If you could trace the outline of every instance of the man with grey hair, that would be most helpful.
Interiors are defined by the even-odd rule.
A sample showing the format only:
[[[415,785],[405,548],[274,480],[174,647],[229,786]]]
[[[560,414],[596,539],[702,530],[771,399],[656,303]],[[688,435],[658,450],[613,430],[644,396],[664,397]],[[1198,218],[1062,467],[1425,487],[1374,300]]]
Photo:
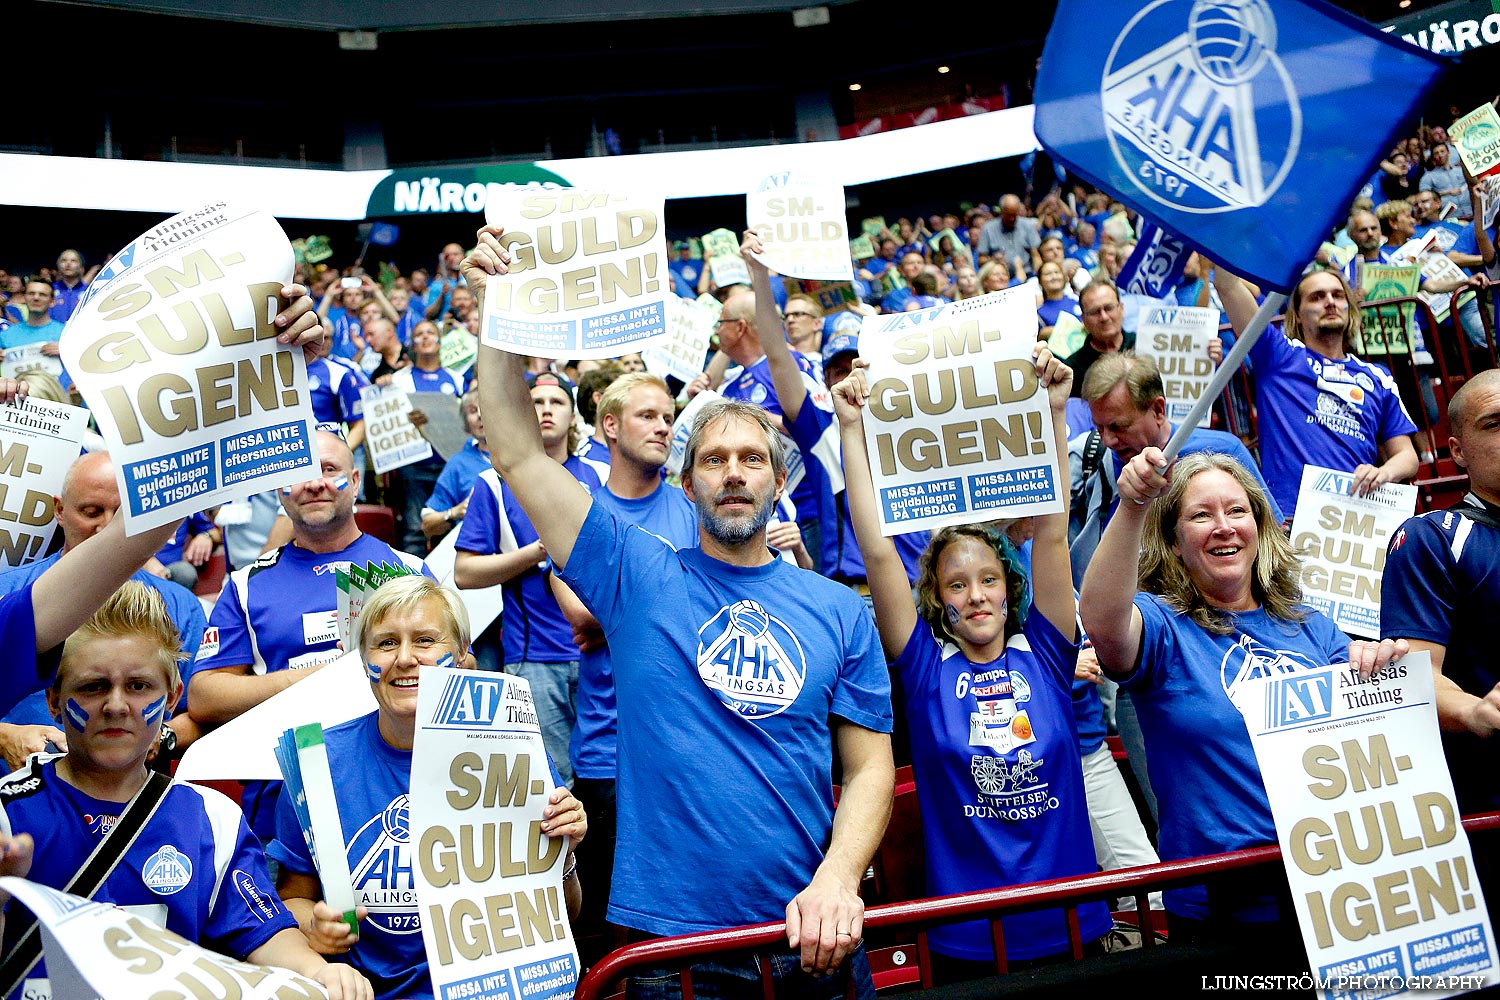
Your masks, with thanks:
[[[758,406],[724,401],[698,414],[685,454],[683,488],[698,512],[698,547],[678,550],[627,523],[592,498],[545,453],[523,379],[524,358],[482,347],[479,384],[495,464],[536,526],[553,567],[596,617],[608,638],[617,681],[619,840],[609,919],[650,935],[680,934],[785,918],[788,944],[801,958],[772,963],[773,974],[810,998],[843,996],[846,983],[832,972],[848,957],[859,996],[874,996],[862,945],[863,907],[857,888],[888,820],[894,786],[889,681],[878,638],[862,602],[848,589],[784,563],[766,545],[766,526],[787,479],[783,445],[769,416]],[[468,286],[482,292],[490,274],[504,273],[511,260],[496,227],[486,227],[464,265]],[[755,961],[692,972],[726,997],[763,995]],[[834,812],[829,767],[836,753],[844,789]]]
[[[1036,220],[1022,215],[1023,207],[1021,200],[1015,194],[1007,194],[1001,198],[997,217],[984,224],[980,234],[977,250],[981,262],[993,257],[1002,259],[1013,269],[1018,258],[1033,273],[1040,265],[1040,231]]]

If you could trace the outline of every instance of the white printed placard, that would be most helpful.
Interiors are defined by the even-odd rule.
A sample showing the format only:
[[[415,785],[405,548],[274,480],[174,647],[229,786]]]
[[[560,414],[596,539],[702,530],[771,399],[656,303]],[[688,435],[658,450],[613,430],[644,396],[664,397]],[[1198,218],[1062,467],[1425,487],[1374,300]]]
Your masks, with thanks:
[[[292,247],[275,219],[264,212],[218,203],[176,216],[152,228],[115,256],[90,286],[64,329],[60,343],[64,362],[94,414],[114,460],[128,534],[152,528],[213,506],[312,478],[318,474],[313,418],[302,350],[277,344],[274,318],[282,307],[278,291],[293,278]]]
[[[491,276],[486,285],[481,340],[511,353],[550,358],[601,359],[628,354],[666,331],[665,298],[672,292],[662,220],[664,199],[566,188],[516,187],[493,189],[486,203],[486,222],[506,229],[499,241],[513,256],[507,274]]]
[[[56,529],[53,497],[60,496],[67,470],[80,455],[80,445],[88,426],[88,412],[81,408],[29,397],[10,405],[0,406],[0,568],[12,568],[38,561],[47,553]]]
[[[1478,177],[1500,171],[1500,119],[1491,103],[1485,103],[1457,120],[1449,130],[1450,139],[1457,148],[1460,158],[1471,174]]]
[[[1308,465],[1303,472],[1291,534],[1292,546],[1301,556],[1301,582],[1305,602],[1328,615],[1346,634],[1379,639],[1381,583],[1389,539],[1415,511],[1417,488],[1409,484],[1387,483],[1366,496],[1352,496],[1353,474]]]
[[[63,372],[61,357],[45,354],[45,343],[32,343],[4,349],[3,361],[0,361],[0,377],[21,379],[34,372],[42,372],[60,379]]]
[[[551,838],[541,831],[542,811],[554,786],[528,683],[515,676],[425,666],[421,672],[411,778],[410,839],[415,848],[414,882],[422,912],[422,929],[434,995],[441,1000],[571,1000],[581,972],[567,915],[562,880],[568,852],[567,838]]]
[[[1032,352],[1037,339],[1034,296],[1022,287],[920,311],[866,318],[860,331],[860,355],[869,360],[870,395],[865,409],[864,428],[883,534],[890,535],[957,524],[1054,513],[1065,509],[1067,498],[1059,487],[1058,459],[1046,389],[1037,380]]]
[[[1141,312],[1136,341],[1136,354],[1155,360],[1162,377],[1168,419],[1177,424],[1186,418],[1213,378],[1216,367],[1208,353],[1208,342],[1218,335],[1219,313],[1216,309],[1178,306],[1166,307],[1154,306]],[[1205,412],[1198,426],[1208,427],[1210,414]]]
[[[382,474],[430,458],[433,453],[432,446],[410,419],[413,406],[408,394],[399,387],[369,385],[360,389],[366,429],[366,440],[376,472]]]
[[[23,995],[40,1000],[98,997],[107,1000],[155,1000],[164,996],[236,997],[240,1000],[326,999],[326,990],[316,982],[287,969],[249,964],[208,950],[158,925],[133,907],[125,908],[86,899],[19,878],[0,878],[0,887],[35,914],[41,929],[48,978],[27,979]],[[269,908],[275,888],[258,885],[242,872],[234,872],[235,888],[249,905]]]
[[[790,171],[782,171],[763,178],[747,195],[746,212],[750,227],[760,235],[764,248],[758,259],[771,269],[787,277],[852,281],[853,275],[845,210],[845,192],[841,184],[818,181]]]
[[[1374,1000],[1420,990],[1423,998],[1449,996],[1499,981],[1494,937],[1445,759],[1437,722],[1430,655],[1409,654],[1365,681],[1346,663],[1313,670],[1270,671],[1257,678],[1242,678],[1230,694],[1245,719],[1262,775],[1276,775],[1265,784],[1296,912],[1313,974],[1323,1000]]]
[[[718,316],[716,312],[694,300],[689,300],[673,295],[666,299],[666,334],[641,349],[641,357],[648,371],[664,378],[671,376],[689,384],[703,371],[707,361],[711,339]]]

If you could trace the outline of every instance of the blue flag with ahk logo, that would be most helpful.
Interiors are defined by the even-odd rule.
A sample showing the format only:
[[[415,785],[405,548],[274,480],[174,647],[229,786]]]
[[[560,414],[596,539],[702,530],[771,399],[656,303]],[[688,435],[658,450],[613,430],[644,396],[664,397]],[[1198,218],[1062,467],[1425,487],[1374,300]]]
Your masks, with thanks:
[[[1107,0],[1062,0],[1048,35],[1035,88],[1037,137],[1050,154],[1093,184],[1119,197],[1191,246],[1260,284],[1282,290],[1291,288],[1330,232],[1347,214],[1350,203],[1449,63],[1317,0],[1158,0],[1143,5]]]
[[[1172,297],[1177,283],[1184,273],[1188,258],[1192,251],[1185,246],[1182,240],[1143,217],[1140,224],[1136,247],[1117,275],[1116,282],[1121,292],[1144,295],[1159,299]]]

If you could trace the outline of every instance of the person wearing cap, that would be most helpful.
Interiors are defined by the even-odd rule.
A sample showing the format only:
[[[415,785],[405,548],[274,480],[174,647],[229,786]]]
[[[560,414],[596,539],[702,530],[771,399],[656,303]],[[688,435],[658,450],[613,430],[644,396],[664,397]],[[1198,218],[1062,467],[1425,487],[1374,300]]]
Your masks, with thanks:
[[[673,243],[673,250],[678,256],[669,262],[669,269],[673,276],[675,293],[684,298],[696,299],[699,282],[704,266],[704,261],[692,259],[691,246],[687,240],[678,240]]]
[[[550,565],[545,545],[508,485],[493,468],[483,471],[474,486],[456,544],[454,583],[461,589],[479,589],[504,584],[505,626],[500,635],[500,659],[506,672],[525,678],[529,683],[544,742],[567,786],[575,779],[569,759],[569,744],[575,721],[579,655],[571,627],[551,591],[546,573]],[[575,386],[565,375],[546,370],[527,374],[526,380],[547,454],[571,473],[592,495],[609,476],[609,466],[576,455],[578,432],[574,426]],[[474,644],[481,667],[495,667],[493,625]]]

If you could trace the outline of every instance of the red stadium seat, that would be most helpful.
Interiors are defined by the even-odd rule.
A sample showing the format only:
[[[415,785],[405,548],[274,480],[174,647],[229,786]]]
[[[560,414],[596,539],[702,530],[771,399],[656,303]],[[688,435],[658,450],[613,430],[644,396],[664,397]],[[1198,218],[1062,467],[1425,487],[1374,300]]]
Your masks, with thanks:
[[[361,531],[395,547],[397,542],[394,510],[390,507],[376,504],[360,503],[355,506],[355,520]]]

